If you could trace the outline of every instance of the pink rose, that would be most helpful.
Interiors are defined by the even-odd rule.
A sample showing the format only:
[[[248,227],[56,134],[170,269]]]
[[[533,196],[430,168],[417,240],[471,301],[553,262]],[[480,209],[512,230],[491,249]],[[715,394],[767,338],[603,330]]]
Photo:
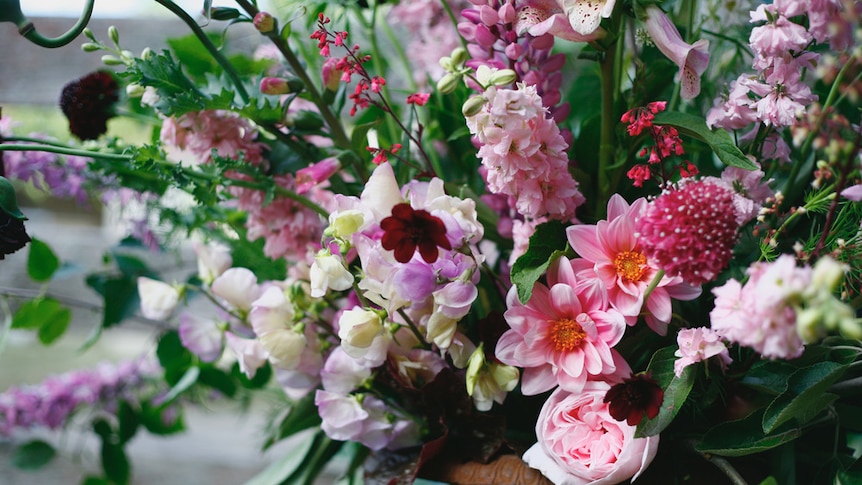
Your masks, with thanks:
[[[617,421],[610,416],[607,405],[603,399],[611,385],[601,381],[589,381],[582,392],[574,394],[558,388],[548,399],[541,410],[536,428],[538,442],[525,453],[523,459],[530,467],[538,469],[549,479],[557,485],[616,484],[631,478],[636,479],[646,468],[655,457],[660,437],[634,438],[636,427]]]

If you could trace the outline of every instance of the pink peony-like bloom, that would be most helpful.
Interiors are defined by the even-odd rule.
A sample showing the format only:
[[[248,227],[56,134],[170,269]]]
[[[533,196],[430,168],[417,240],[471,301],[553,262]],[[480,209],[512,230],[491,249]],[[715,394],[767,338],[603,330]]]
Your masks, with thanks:
[[[646,321],[650,328],[662,335],[666,334],[672,311],[671,298],[690,300],[700,295],[700,289],[683,282],[682,278],[672,275],[662,277],[645,303],[643,299],[647,288],[659,272],[659,266],[648,258],[636,234],[635,221],[642,213],[647,203],[645,199],[639,199],[630,205],[617,193],[608,201],[607,220],[600,221],[595,225],[574,225],[566,229],[569,243],[582,259],[573,261],[581,278],[597,277],[607,290],[610,304],[625,316],[628,324],[634,325],[646,302]]]
[[[650,36],[659,50],[679,67],[678,75],[681,86],[680,96],[684,99],[692,99],[700,93],[700,77],[705,72],[709,62],[709,42],[703,39],[697,41],[693,44],[687,44],[682,38],[674,24],[658,6],[651,4],[646,8],[647,18],[645,22],[645,26]]]
[[[536,427],[538,442],[524,454],[523,459],[530,467],[538,469],[555,484],[578,485],[610,485],[636,479],[649,465],[657,452],[660,437],[635,438],[636,427],[616,420],[610,415],[609,404],[602,402],[611,385],[600,381],[590,381],[581,392],[573,393],[558,388],[548,399],[541,410]]]
[[[525,304],[520,303],[516,289],[512,287],[507,296],[508,309],[503,316],[511,328],[500,337],[496,349],[496,357],[505,364],[523,367],[522,393],[526,395],[540,394],[558,385],[572,392],[580,391],[590,377],[612,374],[616,371],[614,352],[610,349],[619,342],[626,328],[625,319],[620,312],[609,307],[604,289],[590,281],[578,281],[569,259],[559,258],[547,272],[550,288],[540,283],[535,283],[531,299]]]
[[[729,263],[738,236],[737,231],[739,226],[734,208],[733,192],[720,184],[710,180],[698,180],[670,188],[649,204],[636,223],[637,236],[645,255],[655,261],[656,265],[671,275],[679,275],[685,281],[693,285],[698,285],[713,280]]]
[[[721,367],[726,368],[732,361],[727,348],[720,334],[714,330],[706,327],[681,329],[677,335],[678,350],[674,354],[678,358],[674,363],[674,372],[676,377],[680,377],[687,366],[718,356]]]

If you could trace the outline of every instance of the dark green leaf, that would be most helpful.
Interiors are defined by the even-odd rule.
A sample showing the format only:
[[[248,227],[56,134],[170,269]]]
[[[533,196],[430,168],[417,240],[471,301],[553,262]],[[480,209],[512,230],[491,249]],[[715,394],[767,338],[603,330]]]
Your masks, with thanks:
[[[40,282],[44,282],[50,280],[60,265],[60,261],[48,244],[33,237],[30,243],[27,264],[28,275],[35,281]]]
[[[87,284],[103,297],[104,304],[102,326],[106,328],[114,325],[135,314],[140,305],[136,281],[124,276],[120,276],[104,274],[91,274],[86,279]]]
[[[291,453],[284,453],[280,459],[274,462],[268,467],[260,473],[245,483],[245,485],[277,485],[281,484],[294,474],[301,470],[311,449],[315,441],[314,436],[310,436],[291,450]]]
[[[558,221],[550,221],[537,226],[535,233],[530,238],[528,250],[516,260],[511,271],[511,282],[516,285],[519,299],[523,304],[530,299],[534,285],[543,275],[552,261],[563,254],[567,243],[564,224]]]
[[[277,442],[287,437],[320,424],[321,419],[314,403],[314,395],[310,394],[305,397],[295,402],[281,421],[277,428],[270,431],[270,435],[265,442],[263,447],[264,451]]]
[[[658,435],[671,423],[685,402],[693,386],[697,372],[697,368],[693,366],[686,367],[678,379],[674,373],[674,368],[676,345],[660,349],[654,353],[647,370],[664,391],[664,399],[658,415],[654,418],[642,421],[637,428],[636,437],[645,437]]]
[[[196,367],[189,367],[183,375],[162,399],[162,406],[164,407],[170,404],[180,395],[196,383],[200,374],[200,368]]]
[[[292,482],[304,485],[312,485],[320,472],[329,461],[341,448],[344,442],[332,440],[323,431],[319,431],[315,436],[314,442],[308,456],[301,470],[301,475],[295,478]]]
[[[248,389],[259,389],[265,387],[269,382],[273,373],[272,368],[268,362],[265,362],[263,366],[258,369],[253,378],[249,379],[241,370],[237,362],[231,367],[231,373],[234,378],[238,379],[242,386]]]
[[[751,368],[743,377],[740,382],[760,392],[773,395],[777,395],[783,392],[787,389],[787,381],[789,377],[797,368],[797,367],[785,361],[777,361],[765,360],[756,362]]]
[[[103,439],[102,443],[101,454],[102,467],[107,478],[117,485],[124,485],[129,483],[130,473],[130,465],[123,446],[111,442]]]
[[[725,165],[737,167],[749,170],[757,170],[757,165],[746,157],[742,151],[737,147],[726,130],[720,128],[711,130],[707,126],[704,119],[696,115],[678,112],[662,112],[655,116],[654,123],[658,125],[668,125],[677,128],[680,133],[699,139],[709,145],[716,155]]]
[[[68,308],[58,301],[49,297],[40,297],[26,302],[19,307],[12,320],[12,328],[21,329],[38,329],[40,332],[40,339],[44,339],[41,332],[43,327],[50,326],[45,332],[44,338],[50,343],[51,337],[55,338],[60,335],[54,335],[59,330],[64,331],[71,318],[71,312]]]
[[[118,434],[120,444],[124,444],[134,437],[138,429],[140,423],[138,415],[135,410],[125,400],[119,403],[118,414],[118,421],[119,425]]]
[[[51,444],[41,440],[33,440],[19,446],[14,451],[11,458],[12,464],[18,468],[26,470],[35,470],[44,466],[52,460],[55,455],[55,450]]]
[[[114,485],[111,481],[101,477],[89,476],[84,478],[80,485]]]
[[[762,426],[765,433],[769,433],[773,431],[779,426],[792,419],[796,419],[799,424],[803,424],[818,414],[837,398],[834,394],[825,393],[827,389],[840,378],[847,366],[831,362],[822,362],[798,370],[792,374],[788,380],[787,390],[780,395],[769,405],[764,414]]]
[[[49,345],[55,341],[64,334],[68,327],[72,316],[70,309],[64,309],[53,318],[40,327],[38,331],[38,338],[43,345]]]
[[[147,403],[142,403],[139,417],[141,423],[148,432],[159,436],[175,434],[185,429],[181,413],[181,408],[174,406],[164,408]]]
[[[236,395],[237,389],[237,383],[230,375],[219,369],[212,367],[204,367],[200,369],[200,374],[197,379],[199,383],[213,388],[217,390],[226,397],[232,397]]]
[[[162,335],[159,339],[156,350],[156,354],[160,364],[166,371],[166,373],[172,373],[178,376],[183,374],[191,364],[193,360],[191,353],[183,346],[177,331],[171,330]],[[177,381],[173,380],[168,383],[173,384]]]
[[[758,410],[744,419],[722,423],[707,431],[696,448],[699,452],[710,453],[725,456],[741,456],[756,453],[774,448],[797,438],[802,435],[802,430],[787,423],[779,427],[769,434],[764,433],[761,426],[765,410]]]

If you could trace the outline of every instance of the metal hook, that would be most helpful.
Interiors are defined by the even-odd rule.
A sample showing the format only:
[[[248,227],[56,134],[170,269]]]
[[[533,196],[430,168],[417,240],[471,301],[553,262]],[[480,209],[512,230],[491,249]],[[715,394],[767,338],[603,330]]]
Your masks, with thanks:
[[[20,0],[0,0],[0,22],[11,22],[17,25],[20,34],[32,42],[42,47],[51,48],[55,48],[64,46],[72,42],[77,36],[81,34],[88,24],[92,14],[95,0],[87,0],[83,13],[77,22],[69,31],[55,38],[49,38],[42,35],[37,32],[33,23],[26,18],[23,14],[20,7]]]

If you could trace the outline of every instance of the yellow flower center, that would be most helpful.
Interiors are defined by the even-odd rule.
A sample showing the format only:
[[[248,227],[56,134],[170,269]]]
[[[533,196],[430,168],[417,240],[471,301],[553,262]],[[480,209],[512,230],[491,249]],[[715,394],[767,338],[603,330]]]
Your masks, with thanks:
[[[583,341],[587,336],[580,324],[568,317],[563,319],[551,322],[551,339],[554,344],[556,350],[562,352],[567,352],[578,348]]]
[[[641,279],[646,269],[646,264],[647,260],[645,255],[641,252],[629,251],[624,251],[617,254],[614,259],[614,263],[618,276],[627,282],[636,281]]]

